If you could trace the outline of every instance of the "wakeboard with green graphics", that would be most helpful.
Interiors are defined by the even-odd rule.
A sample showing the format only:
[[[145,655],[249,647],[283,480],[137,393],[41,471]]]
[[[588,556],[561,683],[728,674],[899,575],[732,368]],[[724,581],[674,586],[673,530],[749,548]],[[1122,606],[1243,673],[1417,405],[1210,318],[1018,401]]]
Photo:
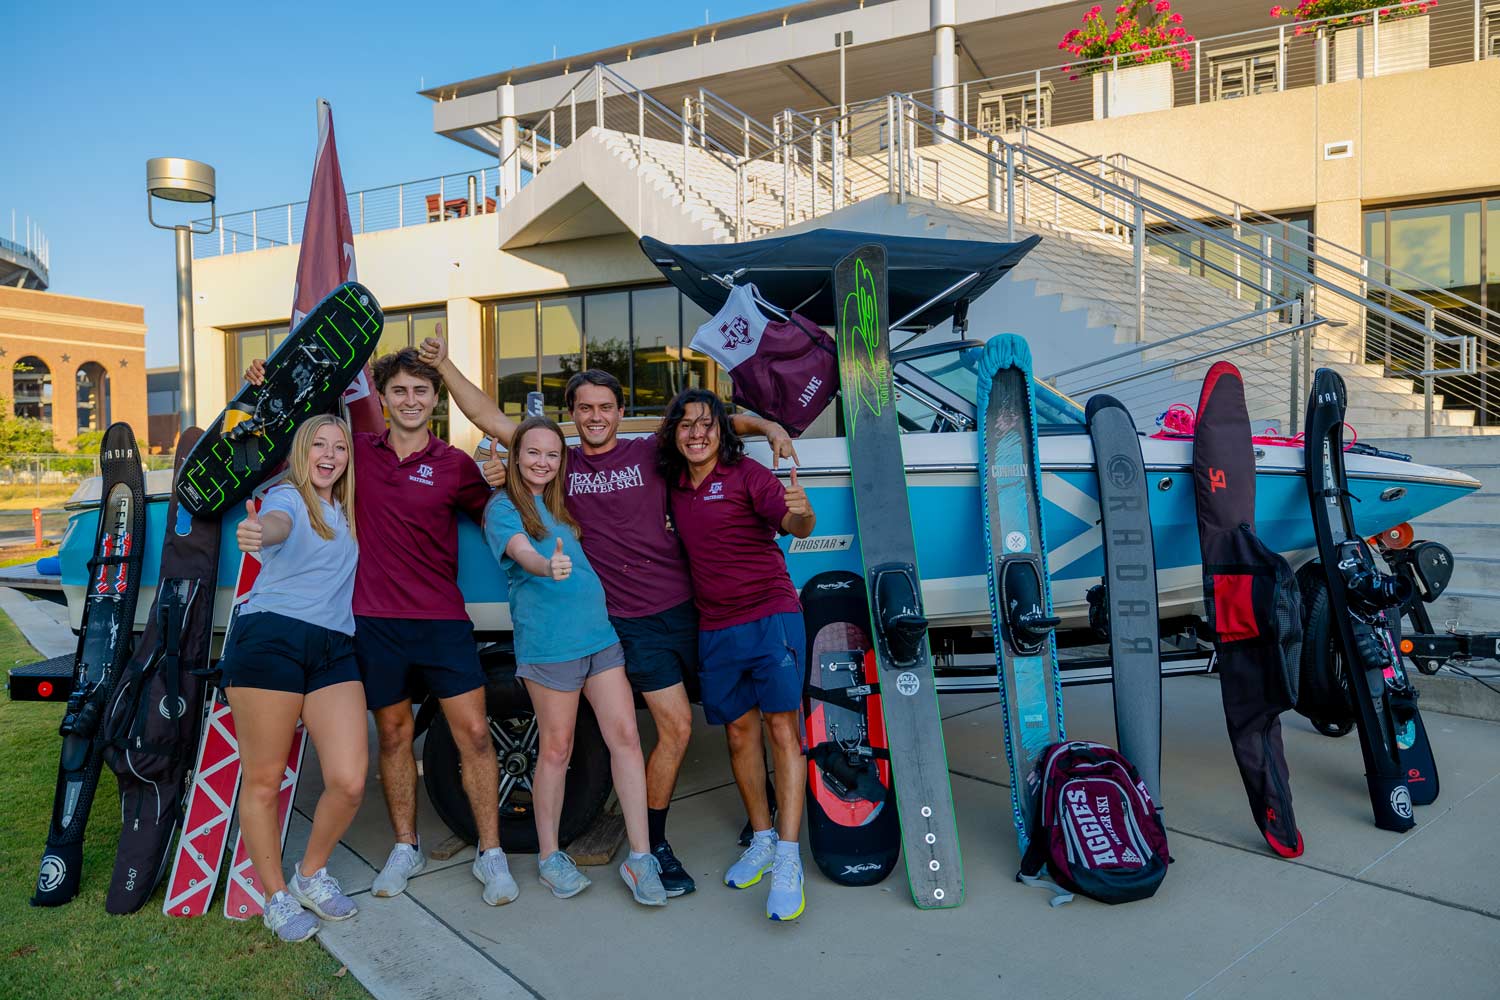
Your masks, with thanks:
[[[910,887],[917,906],[927,909],[955,907],[963,901],[964,885],[957,828],[920,585],[890,361],[886,252],[882,245],[868,243],[839,262],[834,277],[842,400],[859,539],[869,598],[879,683],[897,808]]]
[[[258,385],[245,384],[199,440],[186,459],[177,489],[180,504],[192,516],[217,516],[243,500],[284,461],[297,428],[307,417],[331,411],[373,352],[384,327],[383,312],[371,291],[355,281],[340,285],[311,310],[265,362],[265,379]]]

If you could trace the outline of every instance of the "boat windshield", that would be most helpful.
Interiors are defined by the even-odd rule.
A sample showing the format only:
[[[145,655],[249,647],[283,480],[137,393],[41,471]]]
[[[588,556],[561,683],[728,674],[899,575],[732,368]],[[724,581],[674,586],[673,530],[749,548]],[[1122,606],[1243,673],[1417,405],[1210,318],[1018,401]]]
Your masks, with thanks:
[[[911,366],[928,375],[973,404],[977,402],[977,372],[978,350],[966,350],[961,352],[913,360]],[[1033,395],[1039,433],[1075,433],[1086,425],[1084,408],[1071,398],[1037,379],[1033,379]]]

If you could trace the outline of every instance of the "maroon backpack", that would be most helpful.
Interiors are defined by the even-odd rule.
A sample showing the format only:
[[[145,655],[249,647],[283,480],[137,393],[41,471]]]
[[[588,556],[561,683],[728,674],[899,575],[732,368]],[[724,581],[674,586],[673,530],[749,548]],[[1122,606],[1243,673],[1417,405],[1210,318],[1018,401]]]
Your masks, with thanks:
[[[1133,765],[1113,748],[1094,742],[1063,741],[1048,747],[1028,778],[1028,791],[1035,799],[1033,828],[1017,879],[1025,884],[1054,889],[1053,907],[1069,901],[1075,891],[1112,905],[1151,897],[1164,878],[1170,859],[1165,831],[1146,786]]]

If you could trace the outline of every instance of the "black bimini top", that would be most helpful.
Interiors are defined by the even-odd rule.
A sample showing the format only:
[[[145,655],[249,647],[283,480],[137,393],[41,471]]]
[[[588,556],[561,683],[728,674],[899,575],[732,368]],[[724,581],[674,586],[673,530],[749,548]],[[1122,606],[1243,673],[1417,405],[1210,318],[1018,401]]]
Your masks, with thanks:
[[[648,236],[640,238],[641,249],[675,286],[710,314],[716,314],[726,301],[730,288],[715,277],[738,284],[753,283],[768,301],[786,310],[794,310],[823,327],[836,323],[831,274],[839,261],[860,246],[875,242],[886,247],[888,263],[889,314],[907,330],[926,330],[951,318],[962,329],[970,302],[988,290],[1041,241],[1038,235],[1016,243],[1004,243],[896,236],[830,229],[819,229],[797,234],[730,244],[668,245]]]

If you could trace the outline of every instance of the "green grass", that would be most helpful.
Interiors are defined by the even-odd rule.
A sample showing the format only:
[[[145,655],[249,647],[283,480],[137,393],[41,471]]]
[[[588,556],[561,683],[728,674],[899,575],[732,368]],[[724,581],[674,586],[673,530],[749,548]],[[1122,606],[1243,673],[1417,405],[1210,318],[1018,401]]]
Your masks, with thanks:
[[[161,889],[140,913],[122,917],[108,915],[103,908],[120,826],[116,785],[111,771],[101,778],[84,849],[84,883],[80,896],[63,908],[39,909],[28,906],[50,816],[59,748],[58,726],[63,706],[49,703],[14,702],[0,695],[0,884],[0,995],[10,1000],[84,1000],[120,996],[134,1000],[192,998],[360,998],[370,996],[351,975],[338,976],[339,963],[314,942],[278,945],[259,920],[243,923],[226,920],[217,912],[193,920],[168,918],[161,913]],[[0,668],[41,659],[6,616],[0,613]]]
[[[44,557],[56,555],[58,551],[58,541],[49,541],[40,549],[28,546],[23,549],[0,550],[0,568],[6,568],[16,566],[29,565]]]

